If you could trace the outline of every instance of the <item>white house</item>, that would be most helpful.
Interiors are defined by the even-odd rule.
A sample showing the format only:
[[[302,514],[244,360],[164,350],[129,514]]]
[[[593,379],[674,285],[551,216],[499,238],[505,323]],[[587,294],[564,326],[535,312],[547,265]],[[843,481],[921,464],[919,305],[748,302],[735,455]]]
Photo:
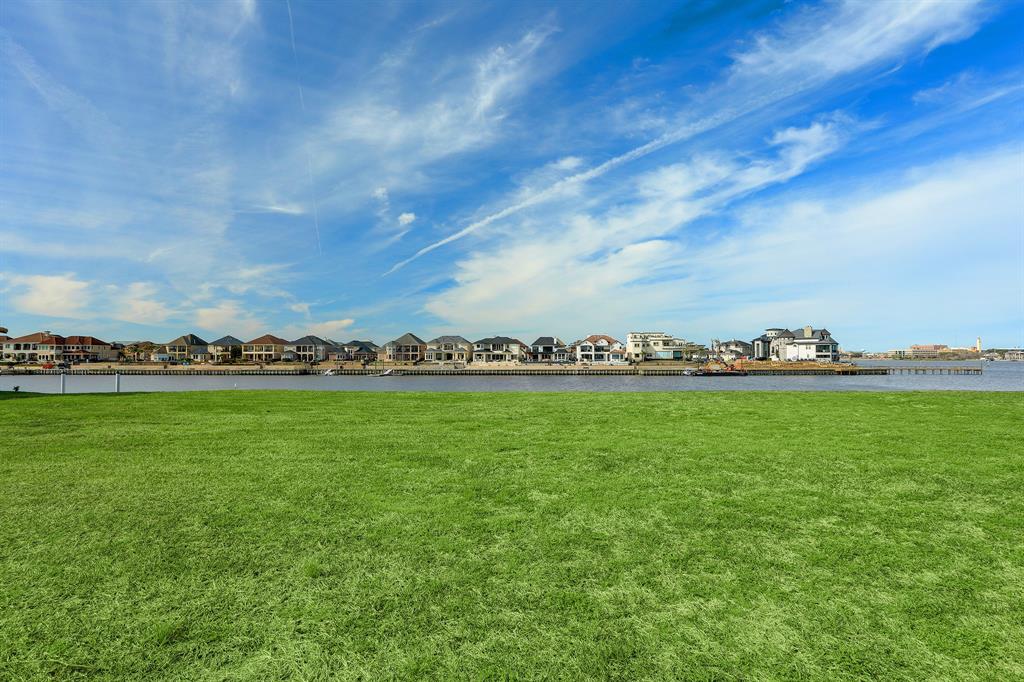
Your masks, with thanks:
[[[597,334],[589,336],[575,344],[576,362],[594,364],[605,364],[626,362],[626,349],[624,344],[610,336]]]
[[[810,325],[791,331],[787,329],[772,328],[767,330],[764,335],[754,340],[754,358],[759,359],[769,359],[779,361],[798,361],[839,362],[839,345],[827,329],[815,329]]]
[[[471,361],[474,349],[473,344],[463,337],[455,335],[444,335],[427,342],[425,354],[425,360],[429,362],[441,363],[446,362],[458,362],[465,363]]]
[[[503,362],[510,363],[520,363],[525,361],[528,355],[528,346],[517,339],[508,337],[496,336],[479,340],[473,343],[473,363],[480,363]]]
[[[66,340],[63,336],[54,334],[49,331],[43,331],[19,337],[6,339],[3,344],[3,359],[11,361],[46,362],[55,362],[63,359],[63,352]]]
[[[706,352],[706,348],[700,345],[663,332],[630,332],[627,336],[626,352],[630,360],[637,361],[664,360],[689,360]]]

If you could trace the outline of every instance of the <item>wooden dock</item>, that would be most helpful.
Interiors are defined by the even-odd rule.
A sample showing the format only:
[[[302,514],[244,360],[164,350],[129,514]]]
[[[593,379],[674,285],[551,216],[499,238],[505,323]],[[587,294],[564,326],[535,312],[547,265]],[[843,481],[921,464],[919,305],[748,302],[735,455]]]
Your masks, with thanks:
[[[886,368],[889,374],[938,374],[961,375],[980,375],[984,373],[982,367],[959,366],[955,367],[917,367],[901,366],[899,367],[890,367]]]

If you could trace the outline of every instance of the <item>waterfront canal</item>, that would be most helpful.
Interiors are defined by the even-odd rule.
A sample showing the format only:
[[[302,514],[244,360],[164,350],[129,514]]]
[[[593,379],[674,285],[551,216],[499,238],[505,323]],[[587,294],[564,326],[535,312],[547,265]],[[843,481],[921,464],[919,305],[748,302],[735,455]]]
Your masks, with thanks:
[[[256,389],[354,391],[449,391],[612,392],[720,390],[868,391],[953,390],[992,391],[1024,391],[1024,362],[951,363],[931,362],[879,362],[861,361],[860,366],[962,367],[966,365],[983,366],[981,375],[905,374],[846,376],[750,376],[728,377],[650,376],[405,376],[381,377],[359,376],[143,376],[126,375],[118,378],[122,392],[144,392],[210,390],[252,390]],[[16,385],[28,392],[59,393],[61,377],[57,375],[37,376],[6,376],[0,376],[0,391],[10,391]],[[68,375],[63,378],[67,393],[115,391],[115,376]]]

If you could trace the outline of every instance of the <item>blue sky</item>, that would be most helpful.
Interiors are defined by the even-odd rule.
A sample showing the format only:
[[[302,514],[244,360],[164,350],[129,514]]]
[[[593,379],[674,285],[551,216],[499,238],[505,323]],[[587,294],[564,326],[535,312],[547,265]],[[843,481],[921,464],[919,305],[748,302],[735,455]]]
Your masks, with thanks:
[[[16,334],[45,329],[123,340],[168,340],[184,332],[250,338],[263,333],[388,340],[409,329],[426,338],[440,334],[578,337],[660,329],[692,339],[751,338],[767,326],[827,326],[846,348],[884,349],[926,343],[1024,345],[1024,4],[959,2],[801,2],[427,3],[204,2],[200,3],[51,3],[6,1],[0,7],[0,322]]]

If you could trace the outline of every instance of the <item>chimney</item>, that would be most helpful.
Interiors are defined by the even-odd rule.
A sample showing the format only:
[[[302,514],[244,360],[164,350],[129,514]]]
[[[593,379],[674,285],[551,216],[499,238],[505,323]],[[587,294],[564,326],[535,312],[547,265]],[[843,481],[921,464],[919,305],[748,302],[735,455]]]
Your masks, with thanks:
[[[805,338],[809,338],[811,337],[813,332],[813,327],[810,325],[808,325],[804,327],[804,336]]]

